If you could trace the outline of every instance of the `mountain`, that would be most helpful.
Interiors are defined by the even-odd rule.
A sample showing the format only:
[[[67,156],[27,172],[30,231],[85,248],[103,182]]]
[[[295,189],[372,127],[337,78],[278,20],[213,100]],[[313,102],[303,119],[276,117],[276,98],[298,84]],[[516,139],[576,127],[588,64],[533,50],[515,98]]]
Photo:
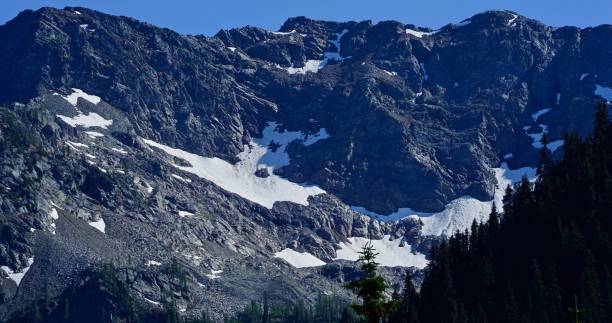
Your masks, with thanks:
[[[277,33],[253,27],[219,31],[214,37],[180,34],[126,17],[111,16],[84,8],[26,10],[0,28],[0,140],[0,212],[0,264],[3,270],[1,316],[6,317],[47,293],[51,300],[84,278],[89,271],[112,262],[142,304],[155,308],[171,299],[189,316],[205,309],[217,319],[268,292],[271,298],[287,301],[329,293],[349,298],[341,283],[358,274],[354,263],[360,246],[371,237],[380,251],[385,276],[397,281],[407,266],[414,272],[425,267],[431,243],[488,216],[493,200],[500,206],[504,188],[525,175],[534,178],[542,134],[547,133],[553,157],[561,156],[564,132],[590,133],[594,105],[603,98],[612,101],[612,26],[553,28],[509,11],[485,12],[435,31],[393,21],[327,22],[298,17],[287,20]]]

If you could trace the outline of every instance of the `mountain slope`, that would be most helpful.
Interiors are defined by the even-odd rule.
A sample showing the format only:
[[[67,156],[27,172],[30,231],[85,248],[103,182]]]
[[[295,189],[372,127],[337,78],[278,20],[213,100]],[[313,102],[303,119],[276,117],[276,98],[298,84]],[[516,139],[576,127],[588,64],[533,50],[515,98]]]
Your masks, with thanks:
[[[83,8],[45,9],[24,12],[0,28],[0,100],[2,116],[2,218],[0,264],[6,269],[4,314],[40,297],[41,286],[48,283],[51,295],[58,295],[86,269],[110,263],[131,273],[131,287],[144,299],[160,301],[177,288],[169,269],[178,267],[185,272],[189,292],[172,297],[188,313],[199,312],[204,303],[217,318],[260,296],[260,290],[277,290],[273,296],[286,301],[327,291],[348,297],[338,285],[353,273],[354,247],[367,236],[377,240],[391,260],[402,259],[399,265],[423,268],[431,242],[488,215],[492,200],[500,198],[501,187],[533,172],[541,134],[547,130],[557,156],[564,131],[589,132],[593,105],[612,84],[612,26],[555,29],[507,11],[487,12],[435,31],[395,22],[322,22],[300,17],[289,19],[277,33],[251,27],[221,31],[213,37],[182,35],[125,17],[111,16]],[[401,270],[390,260],[389,277]]]

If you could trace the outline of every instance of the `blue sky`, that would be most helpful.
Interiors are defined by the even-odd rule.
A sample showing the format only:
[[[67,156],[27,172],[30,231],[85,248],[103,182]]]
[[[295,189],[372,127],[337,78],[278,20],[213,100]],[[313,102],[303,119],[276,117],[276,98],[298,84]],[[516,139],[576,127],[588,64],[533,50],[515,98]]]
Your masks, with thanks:
[[[479,12],[491,9],[510,9],[553,26],[573,25],[583,27],[612,23],[612,0],[444,0],[307,0],[245,0],[241,1],[227,0],[176,0],[172,1],[152,0],[84,0],[80,1],[40,0],[1,0],[0,5],[0,24],[3,24],[25,9],[37,9],[43,6],[49,6],[62,8],[66,6],[82,6],[112,14],[130,16],[162,27],[166,27],[185,34],[196,34],[213,35],[220,29],[252,25],[276,31],[287,18],[301,15],[313,18],[339,21],[372,19],[374,22],[391,19],[426,27],[436,28],[450,22],[458,22]]]

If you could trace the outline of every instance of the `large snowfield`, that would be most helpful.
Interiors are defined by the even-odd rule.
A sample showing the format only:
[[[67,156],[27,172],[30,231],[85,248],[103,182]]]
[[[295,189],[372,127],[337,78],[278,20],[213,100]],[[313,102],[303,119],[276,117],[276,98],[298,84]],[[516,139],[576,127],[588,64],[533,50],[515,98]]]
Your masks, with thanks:
[[[362,207],[356,206],[350,207],[355,211],[367,215],[382,221],[397,221],[409,217],[414,219],[418,219],[423,222],[422,234],[436,236],[453,234],[457,230],[462,231],[470,227],[474,220],[481,221],[487,219],[494,202],[499,209],[501,206],[504,193],[507,185],[519,182],[524,176],[533,181],[536,177],[536,169],[531,167],[525,167],[513,170],[510,169],[504,161],[499,168],[493,168],[497,182],[493,200],[489,201],[481,201],[470,196],[462,196],[450,202],[443,211],[434,213],[420,212],[415,211],[409,208],[400,208],[396,212],[386,215],[377,214]]]
[[[143,139],[146,144],[162,150],[170,155],[187,161],[191,166],[173,165],[178,169],[188,172],[212,182],[224,189],[237,194],[244,198],[268,208],[272,208],[275,202],[288,201],[303,205],[308,205],[308,197],[319,194],[326,193],[320,187],[293,183],[273,173],[273,169],[289,164],[289,157],[285,151],[288,144],[296,140],[300,141],[305,145],[310,145],[329,136],[324,128],[314,135],[306,135],[300,132],[278,131],[278,124],[271,121],[263,131],[263,137],[252,141],[249,145],[245,145],[244,151],[236,156],[241,160],[234,165],[222,159],[214,157],[210,158],[204,157],[158,143],[151,140]],[[255,175],[256,170],[266,168],[269,172],[269,177],[259,177]],[[274,150],[268,148],[273,143],[278,147]]]

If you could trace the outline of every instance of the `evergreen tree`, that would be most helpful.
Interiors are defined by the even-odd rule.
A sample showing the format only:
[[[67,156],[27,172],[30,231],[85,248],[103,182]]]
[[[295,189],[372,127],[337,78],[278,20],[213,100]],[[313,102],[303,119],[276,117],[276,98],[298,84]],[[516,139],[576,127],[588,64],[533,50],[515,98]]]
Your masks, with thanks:
[[[358,297],[362,299],[362,304],[353,304],[352,306],[356,312],[364,316],[368,323],[380,323],[381,319],[387,314],[392,313],[394,303],[385,301],[384,292],[387,287],[385,280],[377,274],[377,269],[378,263],[374,260],[378,254],[372,245],[371,240],[361,249],[358,261],[362,263],[361,268],[365,275],[365,277],[355,280],[347,284],[346,287],[356,293]]]

